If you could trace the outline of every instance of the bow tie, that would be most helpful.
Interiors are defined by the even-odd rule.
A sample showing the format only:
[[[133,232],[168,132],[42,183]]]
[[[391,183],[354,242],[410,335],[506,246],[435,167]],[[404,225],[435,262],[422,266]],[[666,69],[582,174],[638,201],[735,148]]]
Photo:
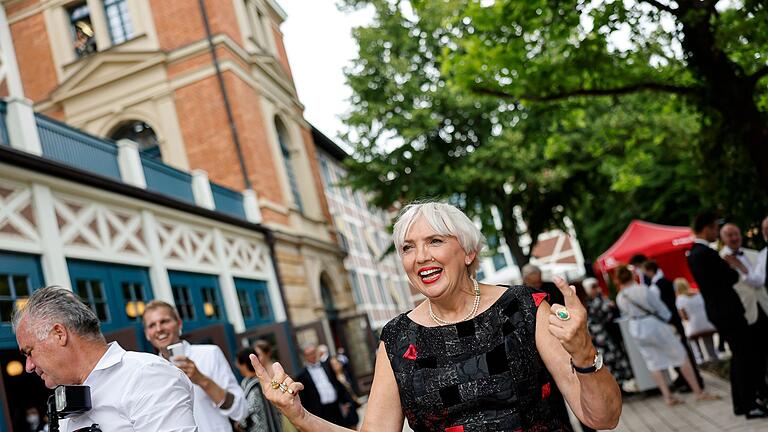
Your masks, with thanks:
[[[744,255],[744,252],[742,250],[738,250],[733,252],[733,255],[739,256]]]

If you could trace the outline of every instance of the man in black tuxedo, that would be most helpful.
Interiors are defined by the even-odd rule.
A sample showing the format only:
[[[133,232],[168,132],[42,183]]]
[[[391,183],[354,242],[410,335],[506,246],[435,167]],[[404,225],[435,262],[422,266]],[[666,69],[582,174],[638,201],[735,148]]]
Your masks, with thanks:
[[[715,250],[708,246],[718,238],[718,216],[710,211],[699,215],[694,220],[693,229],[696,239],[688,255],[688,264],[705,302],[705,308],[708,318],[716,328],[721,338],[726,340],[732,352],[730,372],[733,408],[736,415],[745,415],[748,419],[768,416],[768,411],[756,401],[757,397],[755,383],[757,379],[754,375],[749,357],[750,335],[748,324],[744,316],[745,310],[733,286],[740,278],[739,273],[728,265]]]
[[[696,361],[687,339],[681,318],[676,305],[676,293],[672,282],[664,276],[663,272],[654,260],[647,260],[642,265],[644,276],[649,280],[650,288],[658,290],[659,295],[662,301],[671,313],[669,324],[674,326],[685,349],[697,379],[701,387],[704,388],[704,383],[699,371]],[[677,367],[678,377],[673,384],[679,391],[684,389],[691,390],[682,375],[679,367]]]
[[[343,417],[341,409],[341,404],[352,404],[352,398],[333,373],[328,362],[320,362],[317,346],[310,343],[303,346],[303,353],[305,360],[305,368],[297,375],[297,380],[305,386],[301,393],[301,400],[303,405],[309,412],[337,425],[343,425]]]

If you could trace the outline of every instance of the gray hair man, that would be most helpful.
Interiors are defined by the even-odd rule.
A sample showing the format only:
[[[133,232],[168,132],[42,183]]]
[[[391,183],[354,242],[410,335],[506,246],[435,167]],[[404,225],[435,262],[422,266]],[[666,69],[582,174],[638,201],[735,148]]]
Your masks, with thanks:
[[[62,431],[78,430],[96,424],[109,431],[144,431],[155,430],[187,432],[198,430],[194,420],[192,384],[180,370],[151,354],[126,351],[116,342],[107,343],[100,330],[99,320],[93,311],[70,291],[55,285],[37,290],[23,307],[15,311],[12,318],[12,324],[21,353],[25,356],[25,371],[39,375],[49,389],[62,385],[85,385],[90,387],[92,404],[90,411],[63,421],[60,426]]]
[[[548,295],[548,301],[552,304],[564,304],[564,298],[561,292],[553,282],[547,281],[543,281],[542,271],[538,266],[528,263],[522,267],[521,271],[524,285],[529,286],[544,292]]]

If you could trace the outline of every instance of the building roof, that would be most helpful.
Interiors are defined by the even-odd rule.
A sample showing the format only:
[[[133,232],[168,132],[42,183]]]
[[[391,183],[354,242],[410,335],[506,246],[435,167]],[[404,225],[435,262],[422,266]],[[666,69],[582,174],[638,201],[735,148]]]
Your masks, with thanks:
[[[345,159],[350,156],[350,155],[331,139],[329,138],[313,125],[311,125],[311,133],[316,146],[323,150],[335,159],[341,162]]]

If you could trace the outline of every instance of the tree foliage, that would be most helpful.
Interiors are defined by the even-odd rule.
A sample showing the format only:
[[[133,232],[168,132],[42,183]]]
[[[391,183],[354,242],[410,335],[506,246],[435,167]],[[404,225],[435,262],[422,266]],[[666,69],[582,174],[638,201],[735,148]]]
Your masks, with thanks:
[[[574,97],[594,97],[652,92],[659,95],[679,95],[701,115],[695,156],[711,173],[699,190],[706,205],[719,208],[752,227],[764,213],[768,195],[768,107],[768,2],[752,0],[636,0],[632,1],[538,0],[521,2],[512,0],[435,2],[415,0],[416,11],[434,11],[432,3],[440,3],[444,25],[452,36],[443,53],[443,70],[452,85],[478,93],[531,104],[565,100]]]
[[[371,192],[376,206],[387,207],[394,203],[426,198],[448,198],[483,220],[485,230],[494,235],[489,210],[495,205],[503,216],[504,236],[518,264],[526,263],[532,249],[524,249],[515,214],[521,216],[531,237],[561,224],[566,214],[576,223],[583,249],[593,257],[606,248],[634,217],[665,223],[683,224],[701,207],[709,177],[702,166],[703,127],[710,118],[688,102],[688,91],[674,91],[697,85],[696,78],[679,63],[653,67],[651,57],[665,52],[659,40],[647,53],[613,53],[600,29],[614,18],[595,16],[594,35],[582,37],[583,50],[566,48],[582,18],[568,11],[583,6],[560,1],[497,2],[490,9],[469,1],[345,0],[346,7],[372,6],[376,12],[373,24],[353,31],[361,51],[346,75],[353,92],[352,110],[345,119],[351,130],[345,138],[355,148],[355,158],[348,163],[350,185]],[[595,89],[634,83],[650,89],[650,76],[655,86],[670,88],[658,93],[631,90],[589,95],[574,91],[567,97],[545,97],[579,88]],[[494,26],[509,27],[506,38],[481,38],[478,33],[491,30]],[[628,15],[618,4],[611,9],[618,18]],[[523,33],[513,33],[517,21],[525,20]],[[515,79],[497,79],[502,71]],[[537,43],[543,53],[534,56]]]

